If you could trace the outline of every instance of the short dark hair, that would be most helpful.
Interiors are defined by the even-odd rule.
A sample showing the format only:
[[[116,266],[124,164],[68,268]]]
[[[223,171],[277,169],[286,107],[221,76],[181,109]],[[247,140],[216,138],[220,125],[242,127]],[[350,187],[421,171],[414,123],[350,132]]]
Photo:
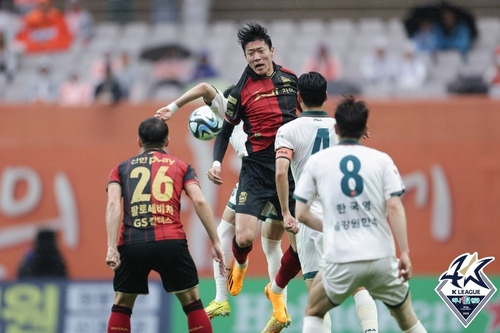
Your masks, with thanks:
[[[271,49],[272,47],[272,42],[270,37],[267,32],[267,29],[262,26],[258,23],[254,22],[250,22],[243,26],[238,28],[238,41],[244,52],[248,43],[255,41],[261,40],[265,42]]]
[[[231,93],[235,87],[236,85],[233,84],[226,88],[227,89],[223,92],[223,96],[226,98],[228,98]]]
[[[301,75],[298,80],[298,90],[302,98],[304,104],[309,107],[321,106],[325,102],[326,98],[327,90],[327,82],[325,78],[319,73],[315,72],[309,72]]]
[[[150,148],[162,148],[164,147],[168,137],[169,131],[167,124],[162,120],[158,118],[153,117],[145,120],[140,124],[138,131],[139,137],[142,143],[143,148],[147,149]]]
[[[342,101],[337,106],[335,112],[335,117],[339,132],[339,135],[344,138],[360,138],[363,134],[365,130],[369,114],[369,110],[364,101],[356,101],[354,97],[349,95],[350,96],[344,96]]]

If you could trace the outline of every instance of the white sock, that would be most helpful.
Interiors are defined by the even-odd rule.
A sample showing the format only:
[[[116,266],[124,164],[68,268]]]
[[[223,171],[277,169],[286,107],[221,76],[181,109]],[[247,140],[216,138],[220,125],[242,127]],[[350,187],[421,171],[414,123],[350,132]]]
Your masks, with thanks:
[[[326,333],[330,333],[332,332],[331,327],[331,319],[330,314],[331,313],[327,312],[324,317],[323,320],[323,332]]]
[[[323,328],[323,319],[318,317],[312,316],[305,316],[303,320],[303,328],[302,333],[321,332]]]
[[[264,253],[265,253],[268,264],[268,272],[270,279],[272,283],[271,290],[276,293],[283,293],[284,299],[286,304],[287,296],[287,288],[284,289],[277,286],[274,280],[281,266],[281,260],[283,253],[281,246],[281,240],[274,240],[262,237],[261,236],[261,241]]]
[[[282,294],[284,290],[284,289],[280,287],[276,284],[275,280],[272,280],[271,287],[271,291],[278,294]]]
[[[232,242],[235,232],[235,226],[222,219],[217,228],[217,232],[220,239],[226,267],[230,268],[231,263],[232,259]],[[224,275],[221,275],[219,271],[219,263],[214,260],[213,265],[214,278],[216,287],[216,294],[215,301],[220,302],[227,300],[227,269]]]
[[[354,295],[354,299],[356,306],[356,311],[362,327],[363,332],[378,332],[378,325],[377,308],[375,302],[367,290],[361,290]]]
[[[268,266],[268,272],[270,281],[273,281],[276,275],[279,270],[281,264],[281,260],[283,253],[281,246],[281,240],[274,240],[262,237],[261,236],[261,241],[263,250],[267,260]]]
[[[419,320],[414,326],[409,329],[404,331],[404,333],[427,333],[427,331],[423,326]]]

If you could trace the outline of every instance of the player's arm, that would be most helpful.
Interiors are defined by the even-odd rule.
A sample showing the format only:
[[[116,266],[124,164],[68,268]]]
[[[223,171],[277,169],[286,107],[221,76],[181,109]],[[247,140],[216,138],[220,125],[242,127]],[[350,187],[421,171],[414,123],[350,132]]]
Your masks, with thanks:
[[[214,182],[215,184],[219,185],[223,183],[221,176],[221,165],[227,149],[230,139],[232,133],[234,129],[234,125],[226,120],[224,120],[222,127],[215,140],[214,146],[213,157],[213,163],[212,168],[208,169],[207,175],[210,181]]]
[[[116,270],[120,265],[120,255],[117,248],[117,241],[121,215],[121,198],[122,194],[120,185],[116,183],[111,183],[107,189],[108,200],[107,201],[105,219],[106,223],[107,241],[107,247],[106,263],[112,270]]]
[[[400,253],[399,270],[399,276],[403,278],[405,281],[411,278],[412,274],[412,266],[409,255],[410,252],[407,234],[407,227],[405,211],[403,204],[402,204],[400,196],[391,196],[386,202],[388,214],[388,218],[395,238],[399,248]]]
[[[315,230],[322,232],[323,230],[323,225],[322,220],[312,213],[308,204],[303,200],[299,198],[295,197],[296,199],[296,206],[295,211],[297,219],[300,222]]]
[[[155,116],[165,121],[170,119],[174,113],[185,105],[201,97],[206,104],[210,104],[215,97],[217,93],[216,89],[210,84],[205,82],[202,82],[187,91],[173,102],[168,105],[161,108],[156,111]]]
[[[288,230],[296,233],[296,223],[295,218],[291,215],[289,205],[289,181],[288,176],[291,159],[293,158],[293,150],[285,147],[281,147],[276,150],[275,173],[275,179],[278,197],[280,203],[281,211],[283,218],[284,227]]]
[[[200,219],[213,245],[212,251],[212,255],[213,259],[219,262],[219,268],[222,275],[225,271],[224,259],[221,244],[216,228],[215,220],[212,209],[206,200],[200,188],[198,183],[192,183],[187,185],[185,189],[186,193],[192,202],[197,215]]]

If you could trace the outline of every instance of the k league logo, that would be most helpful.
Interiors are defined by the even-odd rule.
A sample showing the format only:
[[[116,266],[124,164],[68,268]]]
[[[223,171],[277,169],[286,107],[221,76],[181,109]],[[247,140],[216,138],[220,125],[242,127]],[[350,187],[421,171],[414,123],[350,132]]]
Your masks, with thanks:
[[[472,254],[464,253],[456,258],[451,264],[446,272],[444,272],[438,280],[441,281],[435,290],[441,298],[459,320],[465,328],[468,326],[497,290],[488,278],[483,272],[485,266],[495,259],[492,257],[488,257],[477,260],[477,253]]]

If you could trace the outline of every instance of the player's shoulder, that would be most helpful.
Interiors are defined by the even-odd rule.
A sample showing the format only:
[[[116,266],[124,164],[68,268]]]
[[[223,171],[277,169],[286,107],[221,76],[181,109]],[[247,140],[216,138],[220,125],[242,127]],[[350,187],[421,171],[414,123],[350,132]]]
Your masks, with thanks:
[[[279,65],[278,67],[277,65],[277,70],[281,71],[287,74],[292,75],[296,77],[296,73],[292,70],[286,67]]]
[[[296,118],[284,124],[279,127],[278,132],[282,132],[283,133],[292,131],[305,123],[303,119],[299,117],[300,118]]]

